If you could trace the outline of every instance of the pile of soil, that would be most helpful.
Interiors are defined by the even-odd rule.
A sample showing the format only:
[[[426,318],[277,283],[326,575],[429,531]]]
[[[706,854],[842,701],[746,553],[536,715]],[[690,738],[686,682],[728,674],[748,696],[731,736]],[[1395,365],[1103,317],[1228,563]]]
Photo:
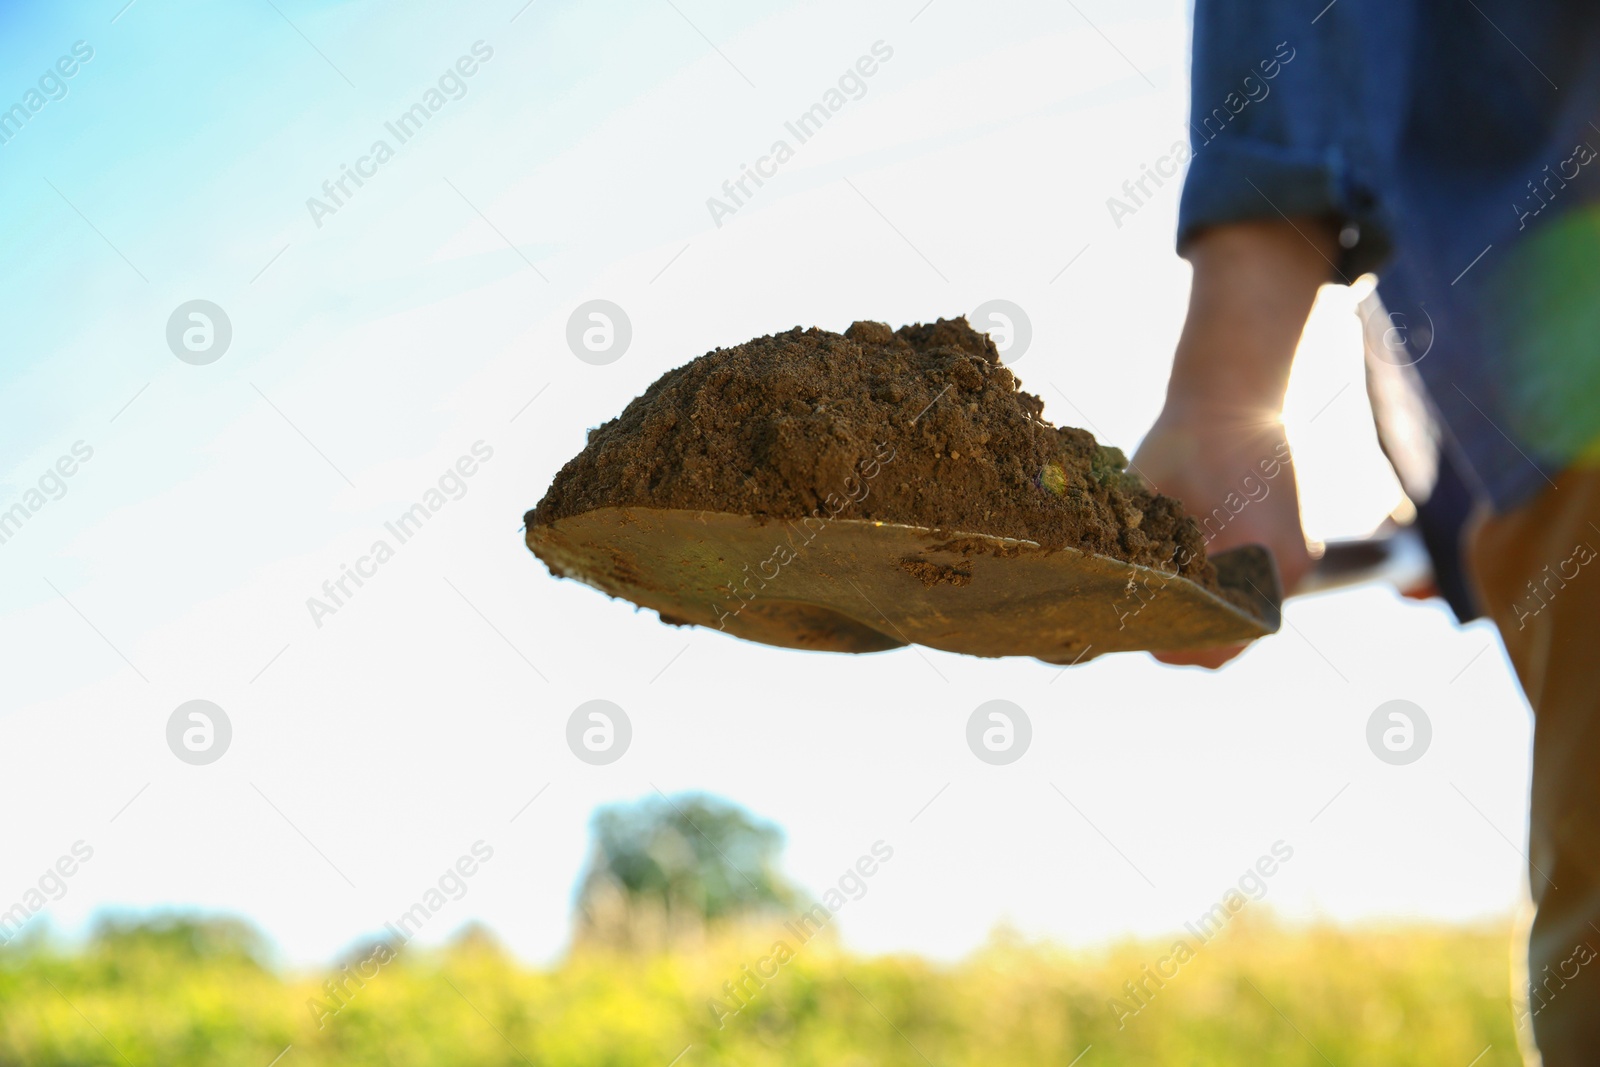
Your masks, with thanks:
[[[584,450],[564,466],[526,522],[536,526],[605,506],[713,510],[789,521],[811,515],[873,520],[1032,540],[1048,548],[1072,547],[1182,575],[1215,589],[1215,569],[1206,561],[1202,533],[1176,500],[1154,493],[1129,471],[1120,450],[1100,446],[1086,430],[1054,426],[1042,417],[1043,402],[1021,389],[989,338],[958,318],[891,329],[880,322],[855,322],[844,334],[799,328],[707,353],[663,375],[616,418],[591,431]],[[960,582],[962,575],[930,575],[924,580]]]

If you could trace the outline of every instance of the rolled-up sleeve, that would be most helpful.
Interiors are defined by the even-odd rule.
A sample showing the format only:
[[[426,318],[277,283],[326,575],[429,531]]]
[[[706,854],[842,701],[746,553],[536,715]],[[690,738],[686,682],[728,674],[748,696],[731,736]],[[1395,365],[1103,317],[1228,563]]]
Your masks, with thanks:
[[[1195,233],[1208,226],[1282,216],[1315,215],[1331,217],[1341,226],[1343,249],[1337,270],[1347,280],[1376,267],[1390,252],[1389,236],[1376,195],[1377,176],[1366,164],[1363,102],[1372,87],[1361,83],[1360,42],[1342,39],[1359,3],[1347,0],[1326,10],[1314,25],[1302,7],[1263,0],[1197,0],[1194,15],[1190,121],[1191,159],[1181,198],[1177,244],[1180,254]]]

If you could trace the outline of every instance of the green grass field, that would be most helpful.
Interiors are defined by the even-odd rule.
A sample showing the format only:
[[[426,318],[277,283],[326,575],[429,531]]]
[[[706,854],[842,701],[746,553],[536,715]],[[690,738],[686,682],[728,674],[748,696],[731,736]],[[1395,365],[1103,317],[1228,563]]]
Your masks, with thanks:
[[[122,927],[69,954],[35,946],[0,950],[0,1065],[186,1067],[283,1067],[438,1067],[534,1064],[629,1067],[732,1065],[786,1067],[861,1065],[1070,1065],[1229,1065],[1496,1067],[1520,1063],[1508,995],[1510,948],[1507,928],[1303,929],[1243,917],[1184,963],[1137,1011],[1124,986],[1170,953],[1171,939],[1082,954],[998,936],[986,949],[954,965],[935,964],[910,956],[855,958],[817,937],[781,964],[769,953],[778,928],[724,935],[695,949],[644,956],[580,950],[551,970],[521,966],[481,934],[429,953],[407,948],[383,963],[375,957],[336,999],[324,985],[341,971],[283,976],[254,962],[254,935],[241,926]],[[723,983],[744,978],[742,965],[776,974],[759,987],[749,978],[742,1008],[726,993]]]

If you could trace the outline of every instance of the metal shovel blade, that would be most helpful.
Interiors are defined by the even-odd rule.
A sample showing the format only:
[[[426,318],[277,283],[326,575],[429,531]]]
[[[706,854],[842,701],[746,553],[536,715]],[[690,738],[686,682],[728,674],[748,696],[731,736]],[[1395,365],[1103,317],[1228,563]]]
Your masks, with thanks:
[[[1253,545],[1212,556],[1228,598],[1177,575],[1067,548],[1048,550],[1031,541],[850,519],[767,520],[713,511],[605,507],[527,529],[527,546],[559,577],[569,577],[658,612],[665,623],[701,625],[753,641],[789,648],[854,653],[881,651],[912,643],[982,657],[1029,656],[1065,665],[1113,651],[1198,649],[1244,643],[1278,630],[1281,598],[1275,567],[1267,550]]]

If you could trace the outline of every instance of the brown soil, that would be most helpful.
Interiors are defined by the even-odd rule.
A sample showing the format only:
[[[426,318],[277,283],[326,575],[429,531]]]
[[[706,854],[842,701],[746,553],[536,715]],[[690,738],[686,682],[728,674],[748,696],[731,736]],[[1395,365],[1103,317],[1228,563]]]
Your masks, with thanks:
[[[710,352],[662,376],[616,418],[590,432],[586,447],[561,470],[526,522],[536,526],[606,505],[711,510],[781,519],[838,516],[1032,540],[1048,548],[1075,548],[1176,573],[1217,588],[1199,528],[1176,500],[1151,492],[1126,467],[1121,451],[1097,445],[1090,433],[1043,420],[1041,399],[1023,391],[989,339],[959,318],[892,331],[884,323],[855,322],[845,334],[799,328]],[[961,581],[957,574],[916,574],[934,583]]]
[[[932,587],[943,584],[963,586],[971,583],[971,572],[948,564],[941,564],[917,558],[904,558],[899,563],[900,568],[915,577],[926,587]]]

